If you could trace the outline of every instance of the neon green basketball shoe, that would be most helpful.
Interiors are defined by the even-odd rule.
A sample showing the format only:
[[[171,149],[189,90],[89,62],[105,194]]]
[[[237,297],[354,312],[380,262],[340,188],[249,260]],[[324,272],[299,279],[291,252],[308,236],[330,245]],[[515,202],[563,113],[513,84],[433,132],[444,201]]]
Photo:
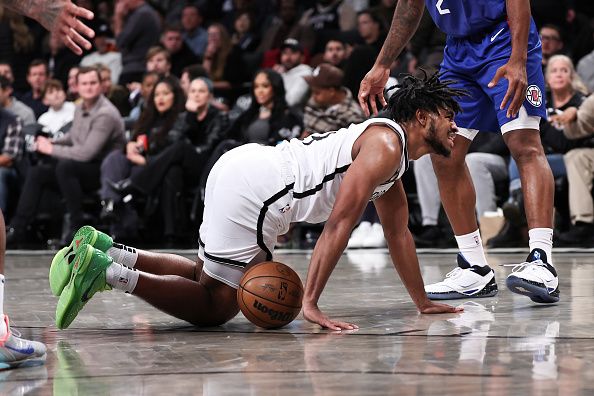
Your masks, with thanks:
[[[71,243],[57,252],[52,261],[49,273],[49,280],[52,293],[57,297],[61,294],[64,287],[68,282],[70,278],[72,270],[72,263],[77,252],[81,245],[88,244],[105,253],[109,248],[113,246],[113,241],[110,236],[97,230],[91,226],[82,226],[75,234]]]
[[[106,290],[111,290],[111,288],[106,282],[106,269],[112,264],[113,260],[106,254],[88,244],[83,244],[79,248],[73,260],[71,276],[69,281],[63,289],[56,310],[56,324],[58,328],[63,329],[67,328],[94,294]]]

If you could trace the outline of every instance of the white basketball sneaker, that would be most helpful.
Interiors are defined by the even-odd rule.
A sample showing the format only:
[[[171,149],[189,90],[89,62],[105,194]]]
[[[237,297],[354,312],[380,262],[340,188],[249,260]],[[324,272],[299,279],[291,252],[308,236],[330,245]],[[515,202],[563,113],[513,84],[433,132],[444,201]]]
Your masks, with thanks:
[[[525,262],[519,264],[514,267],[511,274],[507,277],[506,284],[509,290],[515,293],[528,296],[533,301],[539,303],[554,303],[559,301],[559,296],[558,277],[555,268],[547,262],[547,257],[545,252],[540,249],[533,249],[528,256]]]
[[[350,237],[347,245],[347,249],[363,248],[363,243],[371,229],[372,226],[370,222],[362,221],[359,226],[354,229]]]
[[[462,255],[458,252],[457,259],[458,267],[448,273],[443,281],[425,286],[425,290],[429,299],[436,300],[442,300],[483,297],[491,297],[496,295],[498,290],[494,275],[494,271],[488,266],[484,266],[470,265]]]
[[[387,246],[384,234],[382,225],[379,223],[373,223],[370,230],[364,239],[362,245],[363,248],[384,248]]]
[[[8,317],[4,314],[3,322],[0,326],[6,326],[8,332],[4,338],[0,342],[0,370],[22,367],[27,367],[41,365],[45,363],[46,355],[46,347],[42,343],[21,338],[20,334],[15,330],[9,327]]]

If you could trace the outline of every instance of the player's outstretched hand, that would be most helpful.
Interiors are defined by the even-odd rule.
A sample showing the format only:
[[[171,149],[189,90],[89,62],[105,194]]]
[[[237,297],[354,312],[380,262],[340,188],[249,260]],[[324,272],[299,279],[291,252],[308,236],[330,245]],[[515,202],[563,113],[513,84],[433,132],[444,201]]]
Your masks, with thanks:
[[[366,116],[370,115],[369,105],[371,106],[372,114],[376,115],[378,112],[376,101],[378,98],[383,107],[387,104],[383,94],[384,88],[388,80],[390,71],[389,68],[379,65],[374,65],[372,69],[367,73],[361,82],[358,97],[359,103]]]
[[[440,303],[435,302],[428,299],[425,303],[418,307],[419,312],[423,314],[429,314],[452,313],[456,313],[461,312],[465,309],[461,306],[457,307],[454,307],[446,304]]]
[[[28,15],[35,19],[45,28],[53,34],[57,35],[65,45],[78,55],[82,54],[81,46],[87,50],[91,48],[91,44],[86,38],[94,38],[94,31],[78,19],[83,18],[88,20],[93,19],[94,15],[91,11],[73,4],[71,0],[35,0],[33,8]]]
[[[497,84],[501,78],[506,78],[509,84],[505,95],[501,103],[500,108],[502,110],[506,107],[509,101],[509,106],[506,114],[508,118],[515,117],[519,111],[525,98],[527,85],[527,80],[526,65],[524,61],[517,61],[510,59],[506,64],[497,69],[496,73],[492,80],[489,82],[488,87],[491,88]]]
[[[339,331],[344,330],[354,330],[359,329],[357,325],[345,322],[337,321],[329,319],[326,315],[321,312],[317,306],[303,306],[303,312],[304,318],[308,321],[312,323],[318,324],[323,327],[331,330],[335,330]]]

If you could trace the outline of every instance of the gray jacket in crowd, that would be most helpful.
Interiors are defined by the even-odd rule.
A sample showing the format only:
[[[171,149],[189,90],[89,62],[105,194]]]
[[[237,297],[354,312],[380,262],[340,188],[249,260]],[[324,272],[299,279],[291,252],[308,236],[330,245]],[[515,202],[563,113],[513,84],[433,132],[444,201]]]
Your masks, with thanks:
[[[126,142],[125,137],[123,120],[118,110],[108,99],[101,95],[93,107],[89,109],[83,110],[82,105],[77,105],[69,133],[60,138],[53,140],[53,157],[78,161],[82,162],[99,161],[105,157],[110,151],[124,147]]]

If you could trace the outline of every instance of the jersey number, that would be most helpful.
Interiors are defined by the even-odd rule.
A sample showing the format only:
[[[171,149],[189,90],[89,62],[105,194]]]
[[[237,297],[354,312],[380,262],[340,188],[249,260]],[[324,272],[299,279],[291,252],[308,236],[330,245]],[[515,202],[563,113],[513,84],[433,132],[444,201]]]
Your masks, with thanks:
[[[450,14],[450,10],[447,8],[441,8],[442,5],[444,0],[438,0],[436,4],[436,7],[440,15]]]

